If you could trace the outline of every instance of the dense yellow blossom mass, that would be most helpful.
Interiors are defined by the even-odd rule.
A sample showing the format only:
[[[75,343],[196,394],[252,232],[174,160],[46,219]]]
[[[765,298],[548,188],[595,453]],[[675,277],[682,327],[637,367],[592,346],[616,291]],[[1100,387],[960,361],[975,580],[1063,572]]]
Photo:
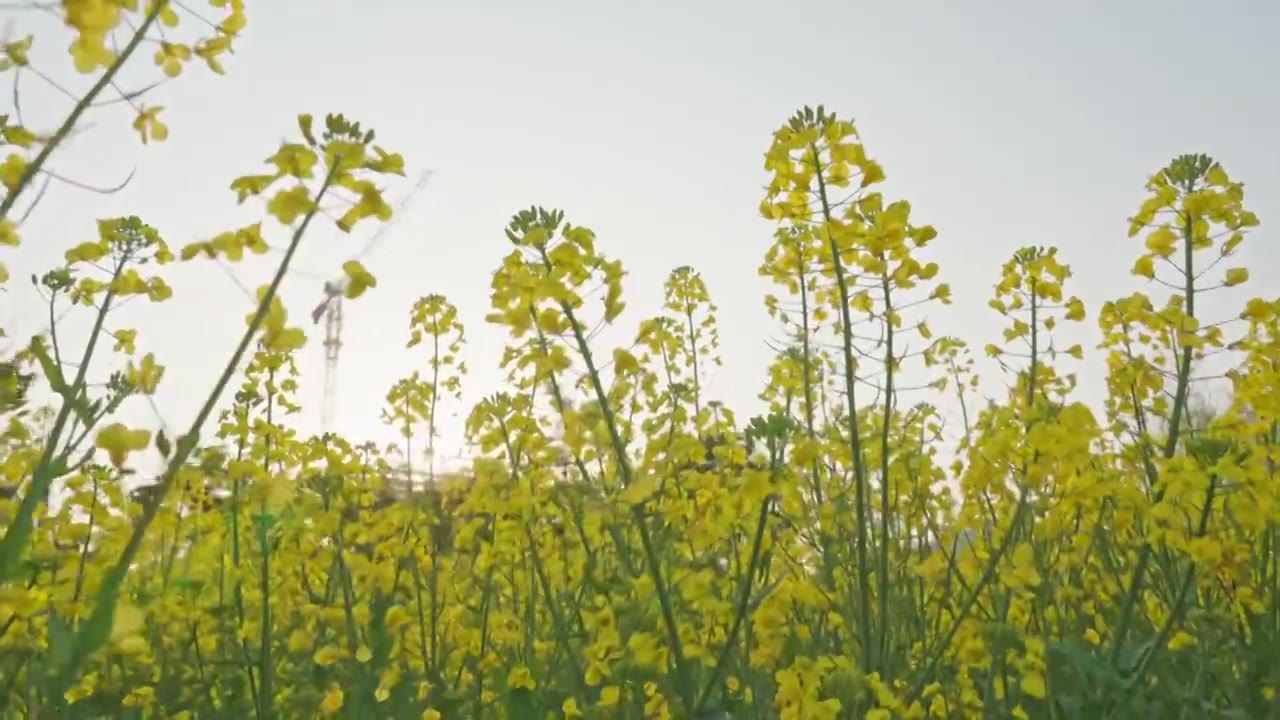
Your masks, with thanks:
[[[1205,317],[1196,301],[1219,287],[1249,283],[1249,268],[1226,266],[1258,221],[1223,165],[1204,155],[1182,155],[1152,175],[1133,219],[1135,290],[1092,309],[1071,293],[1068,257],[1054,247],[1023,247],[994,272],[989,311],[1004,324],[1003,342],[984,348],[1008,377],[1008,396],[980,405],[970,347],[928,327],[927,309],[952,297],[929,247],[947,238],[876,187],[887,177],[851,123],[822,108],[804,108],[777,129],[764,156],[769,185],[757,211],[775,227],[759,272],[777,287],[765,305],[789,335],[763,380],[766,415],[743,419],[704,392],[707,368],[721,364],[715,305],[695,268],[672,271],[659,315],[641,320],[628,348],[598,348],[593,330],[625,320],[624,269],[594,232],[552,208],[519,210],[503,231],[511,249],[495,274],[488,322],[508,329],[505,390],[473,405],[465,433],[481,454],[467,473],[421,479],[385,451],[332,436],[300,437],[285,421],[298,410],[295,356],[307,342],[277,292],[306,231],[336,202],[340,229],[391,217],[379,182],[404,173],[405,159],[375,143],[375,133],[340,115],[299,116],[297,130],[253,173],[230,182],[239,203],[261,197],[269,219],[172,250],[157,230],[136,217],[106,218],[37,282],[50,303],[94,318],[88,342],[69,348],[56,331],[29,341],[0,367],[0,718],[747,718],[822,719],[1275,717],[1280,679],[1280,299],[1251,298],[1236,317]],[[156,392],[165,369],[152,353],[137,357],[136,332],[106,320],[125,299],[168,300],[163,265],[264,254],[272,231],[289,234],[284,258],[194,422],[175,436],[111,419],[126,397]],[[143,43],[161,75],[176,78],[198,57],[217,73],[247,20],[241,0],[212,0],[209,16],[170,0],[63,0],[74,68],[99,79],[52,134],[0,120],[0,247],[16,247],[40,171]],[[447,297],[429,294],[412,306],[406,346],[422,363],[409,377],[389,381],[383,420],[401,434],[405,458],[434,445],[439,400],[460,397],[466,374],[466,333]],[[912,364],[965,411],[959,444],[946,440],[933,404],[900,405],[899,376]],[[1232,358],[1230,402],[1210,418],[1194,412],[1193,383],[1209,354]],[[1105,357],[1107,401],[1099,408],[1079,402],[1074,368],[1087,352]],[[168,465],[156,483],[126,493],[131,454],[157,450]],[[1096,348],[1055,344],[1056,328],[1093,319],[1101,335]],[[161,106],[135,103],[141,142],[165,140]],[[342,293],[355,300],[378,284],[366,267],[348,262]],[[29,37],[2,47],[0,72],[28,65]],[[54,394],[51,408],[31,408],[26,390],[35,381]],[[105,388],[86,382],[90,366],[113,373]]]

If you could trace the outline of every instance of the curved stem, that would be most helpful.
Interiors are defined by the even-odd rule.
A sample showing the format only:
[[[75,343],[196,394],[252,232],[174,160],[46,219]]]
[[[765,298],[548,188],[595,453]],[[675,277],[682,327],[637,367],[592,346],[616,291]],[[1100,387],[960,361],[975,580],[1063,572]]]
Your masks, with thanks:
[[[855,553],[858,570],[858,630],[863,667],[874,673],[875,659],[871,612],[871,589],[868,556],[867,480],[864,454],[861,440],[858,409],[855,397],[856,383],[853,349],[854,336],[850,302],[849,282],[832,225],[833,220],[823,168],[819,166],[819,152],[817,146],[813,144],[814,169],[818,184],[823,216],[827,229],[829,251],[840,303],[840,325],[849,428],[849,443],[854,470],[856,530]]]
[[[48,436],[43,454],[33,473],[32,481],[0,543],[0,584],[10,579],[33,530],[33,518],[37,505],[46,499],[52,481],[61,474],[66,460],[65,456],[57,453],[56,449],[82,389],[108,313],[116,296],[113,284],[125,268],[128,256],[122,255],[114,270],[101,306],[96,317],[78,367],[76,377],[68,387],[59,379],[60,388],[54,388],[63,395],[63,402]]]
[[[727,668],[728,661],[737,645],[737,639],[748,614],[751,592],[762,552],[764,535],[767,527],[773,497],[768,495],[762,503],[758,516],[747,569],[741,583],[736,611],[724,644],[706,684],[696,700],[690,716],[697,718],[713,690]],[[776,477],[778,471],[776,460],[772,473]]]
[[[637,525],[647,568],[654,585],[676,668],[676,678],[682,701],[686,708],[691,707],[694,700],[692,696],[692,679],[683,655],[683,649],[672,603],[663,577],[661,565],[643,511],[638,507],[633,507],[632,513]],[[633,479],[633,470],[619,429],[616,415],[609,401],[581,324],[577,319],[572,307],[567,301],[560,301],[560,306],[572,328],[577,347],[584,360],[589,378],[601,408],[624,486],[630,485]],[[541,252],[544,267],[551,269],[551,263],[544,248]]]
[[[1153,547],[1152,542],[1145,542],[1140,550],[1131,583],[1123,601],[1120,621],[1117,627],[1111,659],[1113,664],[1118,663],[1145,580],[1146,571],[1150,563]],[[1179,362],[1176,390],[1170,418],[1170,428],[1162,454],[1166,460],[1172,458],[1176,452],[1189,387],[1192,359],[1192,349],[1184,345]],[[1195,318],[1195,291],[1193,267],[1193,220],[1189,213],[1183,213],[1183,239],[1186,316]],[[1157,487],[1157,478],[1153,477],[1151,483],[1154,491],[1154,502],[1159,503],[1164,497],[1163,489]]]
[[[91,88],[77,103],[32,162],[27,165],[14,188],[0,202],[0,220],[7,218],[17,199],[40,171],[56,149],[72,131],[83,114],[93,106],[95,100],[111,83],[145,38],[147,32],[168,4],[169,0],[156,0],[153,6],[114,62],[107,68]]]
[[[251,343],[261,327],[304,235],[319,209],[319,204],[337,176],[342,165],[341,160],[335,160],[310,209],[296,229],[270,285],[239,344],[187,433],[179,439],[166,470],[159,483],[155,499],[146,506],[120,556],[102,583],[97,602],[86,624],[77,635],[67,665],[60,669],[53,697],[60,697],[78,671],[80,666],[108,637],[121,585],[140,548],[146,531],[156,515],[176,476],[196,447],[200,430],[211,415],[224,390],[237,370]]]

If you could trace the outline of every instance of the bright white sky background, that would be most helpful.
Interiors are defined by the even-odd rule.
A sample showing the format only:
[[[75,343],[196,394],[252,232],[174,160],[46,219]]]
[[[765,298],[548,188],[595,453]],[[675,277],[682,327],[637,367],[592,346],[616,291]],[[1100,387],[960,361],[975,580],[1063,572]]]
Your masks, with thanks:
[[[756,275],[773,226],[757,216],[770,133],[801,105],[821,103],[854,120],[888,175],[885,195],[911,200],[916,220],[935,225],[941,235],[927,251],[955,292],[953,306],[931,310],[931,328],[981,345],[998,339],[1001,319],[985,306],[1002,262],[1022,244],[1057,245],[1076,274],[1069,286],[1090,308],[1086,330],[1060,341],[1096,344],[1096,311],[1103,301],[1143,287],[1128,273],[1142,242],[1125,238],[1126,220],[1144,199],[1144,180],[1180,152],[1209,152],[1246,186],[1247,203],[1263,220],[1240,257],[1254,269],[1247,294],[1279,295],[1280,159],[1280,3],[1253,1],[940,2],[662,0],[618,1],[258,0],[248,3],[249,23],[223,78],[196,64],[149,96],[173,130],[169,142],[142,148],[123,105],[101,109],[52,167],[83,183],[112,186],[136,169],[128,189],[109,197],[57,186],[23,228],[24,246],[1,256],[15,278],[0,299],[0,320],[16,340],[45,329],[44,311],[23,278],[54,266],[67,248],[92,236],[95,218],[137,213],[177,247],[262,217],[261,206],[236,207],[229,181],[256,171],[282,138],[294,135],[296,113],[342,112],[377,130],[379,139],[409,162],[409,177],[390,194],[393,201],[429,166],[437,174],[366,263],[381,284],[347,306],[336,429],[358,440],[395,438],[377,417],[391,382],[426,364],[422,353],[404,349],[409,307],[422,294],[444,293],[458,306],[469,333],[467,403],[498,388],[502,331],[485,324],[491,274],[510,247],[502,232],[511,213],[534,203],[563,208],[571,221],[597,230],[600,247],[626,264],[629,309],[612,341],[628,342],[638,321],[658,311],[665,275],[679,264],[700,269],[718,306],[725,363],[709,389],[745,417],[757,412],[770,338],[780,336],[762,308],[767,282]],[[176,296],[161,306],[130,305],[112,320],[116,326],[140,328],[140,352],[155,352],[169,370],[155,405],[174,433],[185,429],[244,327],[249,298],[217,265],[202,261],[168,271]],[[90,80],[74,75],[64,51],[69,38],[47,15],[0,8],[12,35],[36,32],[38,67],[78,93]],[[306,241],[295,266],[316,276],[333,276],[375,228],[371,223],[351,238],[324,226]],[[323,351],[318,327],[301,355],[306,410],[295,422],[306,433],[319,430]],[[27,75],[22,102],[27,124],[50,128],[65,115],[69,101]],[[321,281],[298,275],[285,282],[284,300],[298,323],[321,298]],[[239,282],[250,289],[268,281],[272,266],[255,260],[235,267]],[[160,76],[145,51],[126,75],[126,88]],[[124,419],[153,428],[159,422],[144,399],[127,405]],[[1222,292],[1208,309],[1235,314],[1245,293]],[[1081,376],[1095,402],[1101,376],[1097,354]],[[458,417],[439,454],[458,454]],[[64,333],[84,332],[88,316],[72,316]],[[286,231],[268,220],[272,243],[283,244]],[[999,378],[988,362],[988,392],[998,392]]]

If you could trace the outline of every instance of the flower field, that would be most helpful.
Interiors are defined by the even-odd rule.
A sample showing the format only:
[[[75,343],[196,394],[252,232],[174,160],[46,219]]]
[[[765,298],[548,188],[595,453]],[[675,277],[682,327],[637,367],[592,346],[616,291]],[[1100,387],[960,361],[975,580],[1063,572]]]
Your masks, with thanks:
[[[761,272],[776,288],[764,302],[787,338],[759,385],[765,414],[743,417],[705,392],[707,369],[722,362],[715,304],[695,268],[671,271],[657,316],[626,312],[623,264],[609,256],[609,242],[556,208],[523,208],[492,235],[511,249],[493,275],[488,323],[507,331],[506,389],[471,405],[464,429],[478,456],[465,472],[440,474],[405,466],[442,428],[439,402],[460,398],[467,379],[466,333],[449,299],[429,294],[408,309],[407,345],[423,364],[410,378],[387,379],[386,420],[403,432],[401,454],[333,435],[302,437],[287,424],[298,404],[297,352],[315,346],[277,292],[307,234],[332,221],[345,231],[391,218],[381,187],[405,172],[406,161],[353,118],[303,115],[261,169],[229,182],[238,201],[262,206],[263,220],[180,248],[139,217],[96,218],[96,239],[68,246],[64,262],[34,280],[53,314],[69,307],[93,321],[87,343],[60,343],[56,325],[0,359],[0,718],[425,718],[921,719],[926,718],[1280,718],[1280,298],[1254,297],[1225,317],[1206,316],[1201,298],[1251,279],[1233,257],[1258,224],[1240,183],[1208,155],[1181,155],[1134,183],[1134,215],[1115,222],[1132,240],[1132,285],[1095,308],[1073,295],[1069,251],[1029,245],[989,272],[995,290],[983,312],[1004,326],[1004,343],[978,348],[929,328],[929,308],[952,301],[931,246],[948,240],[878,188],[886,174],[851,122],[821,106],[802,108],[748,154],[764,149],[762,216]],[[205,23],[170,0],[69,0],[61,4],[75,70],[103,78],[48,135],[3,116],[0,260],[26,243],[21,219],[39,197],[41,172],[121,67],[151,62],[171,79],[196,62],[218,71],[246,20],[241,0],[211,0]],[[136,351],[136,334],[107,321],[123,301],[164,302],[182,290],[163,281],[167,264],[230,262],[267,252],[268,236],[288,245],[215,386],[190,389],[208,400],[179,435],[120,423],[116,410],[164,383],[162,359]],[[1074,374],[1085,354],[1106,359],[1106,403],[1084,404]],[[1225,362],[1231,395],[1215,413],[1199,412],[1196,383]],[[975,355],[1002,369],[1007,395],[989,402],[976,394]],[[139,105],[135,128],[147,144],[167,138],[159,106]],[[341,292],[355,302],[378,281],[353,260]],[[2,47],[0,69],[13,74],[27,65],[31,38]],[[1054,343],[1062,325],[1094,325],[1090,347]],[[146,455],[164,458],[159,478],[140,487],[130,465]],[[627,327],[635,343],[608,348],[594,338],[603,325]],[[940,403],[962,408],[963,428],[943,433]],[[930,394],[907,393],[905,376],[929,378]]]

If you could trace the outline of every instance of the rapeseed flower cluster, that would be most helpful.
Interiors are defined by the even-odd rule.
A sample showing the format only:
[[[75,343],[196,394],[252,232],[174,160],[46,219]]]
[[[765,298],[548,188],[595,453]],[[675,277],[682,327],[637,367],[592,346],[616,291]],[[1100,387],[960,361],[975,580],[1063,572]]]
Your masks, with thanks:
[[[758,210],[776,229],[759,271],[778,288],[765,302],[789,338],[766,369],[762,415],[743,419],[706,392],[706,370],[721,363],[716,307],[699,272],[683,266],[670,273],[659,314],[638,321],[633,344],[602,350],[594,330],[624,321],[624,268],[594,233],[555,209],[531,207],[511,217],[487,322],[507,329],[506,389],[473,404],[464,427],[478,455],[468,472],[424,475],[402,461],[434,450],[441,401],[462,397],[467,335],[449,299],[431,294],[412,306],[406,344],[422,363],[409,377],[389,382],[383,419],[403,440],[393,451],[332,436],[302,437],[287,422],[299,411],[296,356],[308,343],[277,291],[309,226],[332,210],[340,229],[391,217],[378,181],[404,172],[404,161],[343,115],[299,116],[297,135],[231,188],[241,203],[257,197],[288,240],[283,260],[192,425],[175,437],[111,419],[127,398],[155,393],[165,369],[151,353],[138,357],[138,331],[111,326],[112,310],[130,296],[163,303],[174,293],[160,274],[169,262],[231,262],[268,251],[272,224],[254,223],[172,251],[157,230],[135,217],[110,218],[37,282],[52,308],[74,306],[94,319],[88,342],[71,349],[54,327],[5,362],[0,409],[0,716],[182,718],[859,718],[1264,717],[1279,711],[1280,487],[1280,299],[1251,298],[1235,317],[1207,317],[1197,302],[1208,293],[1249,282],[1247,267],[1225,267],[1259,220],[1245,207],[1243,186],[1208,156],[1184,155],[1152,175],[1128,233],[1142,242],[1132,271],[1142,289],[1093,309],[1101,341],[1093,350],[1056,341],[1063,324],[1088,322],[1091,309],[1070,292],[1071,268],[1057,247],[1023,247],[997,272],[988,310],[1004,326],[1003,341],[981,349],[1007,375],[1007,395],[980,404],[972,352],[963,339],[933,334],[925,311],[952,298],[929,246],[946,239],[876,187],[886,178],[851,124],[822,108],[804,108],[776,131],[764,159],[769,184]],[[74,67],[109,79],[156,27],[185,25],[187,8],[165,0],[67,0]],[[45,136],[5,121],[0,242],[19,245],[18,202],[68,131]],[[184,44],[168,32],[153,60],[171,78],[198,56],[216,71],[246,19],[238,0],[214,0],[214,35]],[[1230,356],[1231,402],[1212,417],[1196,416],[1193,385],[1220,356]],[[1089,351],[1106,358],[1106,403],[1095,408],[1079,400],[1075,368]],[[131,458],[155,451],[167,464],[155,484],[131,483]],[[376,287],[376,278],[356,262],[344,266],[348,299]],[[146,143],[165,139],[156,106],[141,108],[136,126]],[[907,368],[929,376],[935,399],[908,405]],[[961,432],[944,435],[939,405],[946,394],[963,410]],[[28,39],[4,48],[4,70],[27,63]],[[32,381],[51,392],[50,408],[32,408],[25,389]],[[69,128],[95,101],[91,93],[70,112]]]

